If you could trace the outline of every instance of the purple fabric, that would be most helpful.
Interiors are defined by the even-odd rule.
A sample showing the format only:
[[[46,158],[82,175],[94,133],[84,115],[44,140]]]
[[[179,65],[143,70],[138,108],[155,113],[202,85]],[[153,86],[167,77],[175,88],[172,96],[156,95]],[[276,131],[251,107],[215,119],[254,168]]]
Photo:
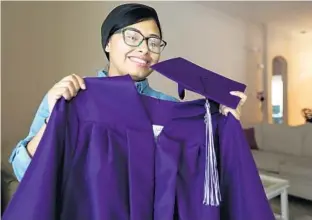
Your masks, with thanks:
[[[239,122],[232,116],[225,117],[219,114],[218,105],[212,102],[212,115],[219,169],[222,200],[220,208],[203,205],[203,190],[205,163],[205,99],[180,103],[160,100],[138,94],[130,76],[108,78],[86,78],[87,90],[81,91],[77,97],[71,101],[60,100],[55,107],[44,135],[19,187],[4,214],[3,220],[154,220],[274,220],[273,214],[266,197],[253,159]],[[164,125],[164,128],[155,142],[152,129],[153,124]]]

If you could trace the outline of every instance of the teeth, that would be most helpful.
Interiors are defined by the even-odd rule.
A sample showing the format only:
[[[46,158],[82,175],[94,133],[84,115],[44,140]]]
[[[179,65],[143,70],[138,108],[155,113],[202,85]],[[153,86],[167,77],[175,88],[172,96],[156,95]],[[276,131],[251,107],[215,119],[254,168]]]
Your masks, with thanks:
[[[147,64],[147,61],[143,60],[139,58],[134,57],[130,57],[131,60],[135,62],[143,64]]]

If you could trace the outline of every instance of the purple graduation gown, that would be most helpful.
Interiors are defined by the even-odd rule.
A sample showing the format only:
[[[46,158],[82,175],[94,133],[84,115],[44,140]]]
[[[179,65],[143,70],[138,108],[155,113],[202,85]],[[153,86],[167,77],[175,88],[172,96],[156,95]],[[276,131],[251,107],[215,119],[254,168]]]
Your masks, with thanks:
[[[138,94],[130,76],[108,78],[86,78],[87,90],[79,92],[78,96],[69,103],[63,99],[57,102],[43,137],[19,187],[4,214],[3,220],[220,220],[274,220],[273,214],[264,192],[257,170],[240,124],[233,116],[224,117],[219,113],[217,104],[212,102],[211,114],[215,139],[222,200],[220,206],[203,205],[204,186],[205,144],[204,99],[179,103],[160,100]],[[153,124],[165,126],[155,142],[152,128]]]

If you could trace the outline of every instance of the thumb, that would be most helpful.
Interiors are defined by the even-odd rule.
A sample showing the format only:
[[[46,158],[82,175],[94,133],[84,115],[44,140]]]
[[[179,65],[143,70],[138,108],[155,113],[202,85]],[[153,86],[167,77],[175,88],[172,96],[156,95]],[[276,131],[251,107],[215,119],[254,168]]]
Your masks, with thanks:
[[[231,109],[228,111],[238,120],[240,120],[240,114],[237,110]]]

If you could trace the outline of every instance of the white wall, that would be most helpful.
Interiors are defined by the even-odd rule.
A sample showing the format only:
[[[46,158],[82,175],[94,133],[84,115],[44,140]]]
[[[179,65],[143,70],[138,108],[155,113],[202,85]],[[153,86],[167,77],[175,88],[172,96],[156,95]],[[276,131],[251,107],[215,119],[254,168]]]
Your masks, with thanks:
[[[119,3],[116,2],[2,2],[2,79],[3,85],[2,114],[2,137],[3,157],[6,161],[12,149],[19,140],[27,135],[29,127],[38,106],[44,94],[56,81],[73,72],[82,75],[95,75],[95,71],[102,68],[106,65],[100,42],[100,26],[110,10]],[[257,102],[255,95],[259,85],[258,78],[260,74],[256,64],[261,61],[261,55],[247,49],[255,45],[261,47],[261,33],[259,28],[251,24],[247,24],[235,19],[195,3],[187,2],[158,2],[160,3],[148,3],[155,7],[159,14],[162,24],[165,38],[169,45],[163,53],[163,59],[179,56],[185,57],[198,64],[231,78],[249,84],[248,92],[249,97],[244,109],[243,122],[255,121],[260,120],[260,109],[256,108]],[[150,78],[150,82],[155,88],[172,95],[177,96],[176,85],[158,74],[153,74]],[[187,99],[195,98],[194,94],[188,94]]]
[[[272,92],[271,87],[272,83],[273,65],[273,61],[274,57],[279,56],[284,57],[287,62],[287,69],[288,69],[286,78],[289,82],[289,77],[291,73],[290,68],[291,70],[292,63],[290,62],[291,58],[291,54],[290,47],[291,38],[288,32],[282,29],[275,25],[267,25],[267,40],[268,38],[267,45],[267,74],[266,78],[267,88],[267,95],[266,99],[267,103],[266,109],[268,116],[268,121],[272,123]],[[289,119],[291,113],[291,109],[287,106],[284,110],[284,114],[287,119],[288,123],[291,123]],[[291,85],[284,88],[288,90],[284,93],[288,100],[291,96]],[[284,104],[288,105],[288,101]]]
[[[281,56],[285,58],[287,62],[287,89],[286,93],[287,97],[286,104],[287,108],[285,109],[288,122],[289,125],[294,126],[299,125],[304,123],[304,120],[301,114],[301,109],[307,107],[311,108],[312,106],[312,54],[312,33],[308,33],[304,35],[297,33],[292,33],[278,27],[278,25],[272,24],[268,26],[268,64],[267,81],[268,85],[271,85],[272,76],[273,70],[272,65],[274,57]],[[268,105],[268,110],[270,116],[271,114],[271,105]],[[270,96],[267,103],[271,103],[271,98]],[[271,89],[269,86],[269,94],[271,94]]]
[[[262,27],[254,24],[247,23],[245,32],[246,34],[246,58],[245,81],[248,87],[246,93],[248,97],[247,101],[243,108],[242,117],[241,121],[244,126],[248,126],[250,124],[255,124],[261,122],[263,119],[262,107],[260,102],[257,98],[257,93],[264,90],[264,80],[263,82],[264,75],[263,68],[260,66],[264,63],[263,60],[263,55],[264,51],[263,42],[263,36]]]
[[[291,60],[292,64],[291,73],[289,77],[289,84],[291,88],[289,102],[290,109],[291,111],[290,120],[293,125],[297,125],[305,123],[304,119],[301,114],[301,110],[304,108],[312,108],[312,33],[310,32],[303,35],[299,33],[293,34],[292,35],[290,46],[291,50]]]

